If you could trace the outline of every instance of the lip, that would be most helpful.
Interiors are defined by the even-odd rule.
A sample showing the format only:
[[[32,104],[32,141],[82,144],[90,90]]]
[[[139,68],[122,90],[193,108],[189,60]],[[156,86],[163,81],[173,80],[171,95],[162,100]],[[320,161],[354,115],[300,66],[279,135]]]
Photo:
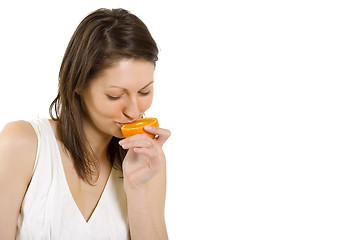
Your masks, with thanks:
[[[120,127],[120,129],[123,125],[135,122],[137,120],[133,120],[135,121],[132,121],[124,123],[116,122]]]

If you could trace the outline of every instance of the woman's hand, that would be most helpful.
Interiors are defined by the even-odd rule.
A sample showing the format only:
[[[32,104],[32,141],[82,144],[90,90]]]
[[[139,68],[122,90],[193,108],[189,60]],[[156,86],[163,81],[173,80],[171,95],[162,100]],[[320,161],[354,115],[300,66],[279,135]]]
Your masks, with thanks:
[[[167,141],[171,134],[169,130],[151,126],[145,126],[144,130],[157,136],[155,139],[150,138],[148,135],[144,134],[135,135],[122,140],[118,143],[125,149],[128,149],[128,152],[123,162],[123,170],[125,185],[126,188],[144,188],[149,181],[157,174],[165,163],[165,156],[162,148],[163,144]]]
[[[123,162],[124,187],[127,197],[128,216],[131,239],[162,239],[168,239],[164,215],[166,188],[165,156],[163,151],[162,146],[170,136],[170,131],[168,130],[150,126],[145,126],[145,131],[157,135],[155,139],[150,138],[148,135],[144,134],[135,135],[122,140],[118,143],[125,149],[129,149]]]

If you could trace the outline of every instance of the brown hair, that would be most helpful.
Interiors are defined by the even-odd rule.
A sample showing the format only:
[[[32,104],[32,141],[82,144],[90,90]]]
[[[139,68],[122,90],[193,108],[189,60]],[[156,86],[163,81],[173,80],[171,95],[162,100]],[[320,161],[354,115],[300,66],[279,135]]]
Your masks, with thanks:
[[[59,84],[58,95],[51,104],[49,110],[51,118],[59,123],[57,130],[60,138],[73,161],[78,174],[83,179],[87,181],[93,172],[90,167],[94,165],[96,158],[88,142],[85,137],[83,130],[82,120],[85,115],[86,110],[79,94],[87,87],[89,81],[102,71],[121,59],[135,58],[136,59],[144,59],[155,63],[157,61],[158,49],[156,44],[145,24],[137,17],[126,10],[122,9],[98,9],[83,19],[75,31],[67,47],[61,66],[59,74]],[[108,146],[108,157],[112,163],[119,163],[120,169],[126,151],[119,146],[117,138],[113,137]]]

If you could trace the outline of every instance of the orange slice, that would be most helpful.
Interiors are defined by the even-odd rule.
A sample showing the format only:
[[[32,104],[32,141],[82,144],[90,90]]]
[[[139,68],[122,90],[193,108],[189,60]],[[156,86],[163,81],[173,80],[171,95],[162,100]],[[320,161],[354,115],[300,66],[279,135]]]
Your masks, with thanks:
[[[158,127],[159,126],[157,118],[153,118],[149,117],[150,118],[142,118],[135,121],[131,123],[126,124],[121,127],[121,131],[125,138],[138,134],[146,134],[152,138],[155,138],[155,135],[144,131],[144,126],[147,125]]]

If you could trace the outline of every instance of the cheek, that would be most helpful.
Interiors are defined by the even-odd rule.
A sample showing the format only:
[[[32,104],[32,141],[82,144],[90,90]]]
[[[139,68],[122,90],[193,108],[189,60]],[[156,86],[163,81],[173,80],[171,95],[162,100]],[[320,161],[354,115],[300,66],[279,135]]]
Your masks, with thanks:
[[[140,100],[139,103],[139,108],[141,112],[144,112],[150,108],[152,104],[153,98],[154,97],[148,97],[150,98],[145,98]]]
[[[123,107],[121,103],[118,102],[114,102],[104,101],[102,102],[98,102],[97,105],[98,112],[104,117],[114,117],[119,115],[119,112],[121,112]]]
[[[98,96],[92,96],[91,98],[89,97],[85,99],[87,100],[85,103],[86,106],[88,111],[91,116],[96,118],[101,117],[111,117],[117,112],[116,109],[117,109],[116,106],[110,102],[105,99],[101,98]]]

